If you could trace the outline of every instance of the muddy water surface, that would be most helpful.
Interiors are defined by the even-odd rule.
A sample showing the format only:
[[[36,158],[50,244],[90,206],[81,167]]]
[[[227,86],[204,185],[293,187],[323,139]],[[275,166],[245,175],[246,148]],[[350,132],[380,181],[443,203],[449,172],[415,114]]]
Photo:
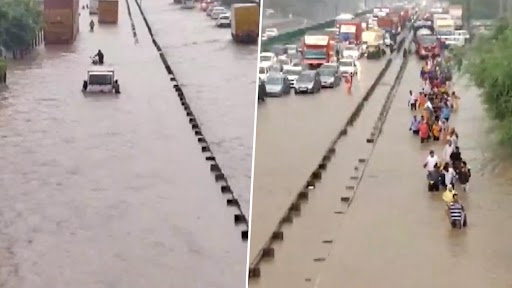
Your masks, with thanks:
[[[0,209],[0,286],[9,288],[68,287],[242,287],[245,282],[246,245],[240,239],[240,231],[233,227],[233,211],[228,210],[217,186],[213,181],[206,163],[185,116],[133,2],[131,2],[140,42],[134,44],[124,1],[120,1],[120,22],[116,27],[99,25],[94,33],[82,30],[74,46],[42,48],[26,59],[9,65],[9,88],[0,92]],[[89,68],[89,57],[98,49],[104,50],[106,66],[114,67],[122,89],[120,97],[84,95],[79,90]],[[82,12],[81,26],[86,28],[90,17]]]

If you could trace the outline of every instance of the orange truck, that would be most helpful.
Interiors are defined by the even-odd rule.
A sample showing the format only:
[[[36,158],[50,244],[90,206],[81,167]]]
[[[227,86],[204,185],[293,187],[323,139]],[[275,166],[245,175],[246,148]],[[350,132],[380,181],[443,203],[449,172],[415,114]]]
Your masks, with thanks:
[[[45,44],[71,44],[74,42],[79,31],[79,0],[44,0],[44,10],[43,14],[44,30],[44,38]]]
[[[119,5],[118,0],[99,0],[98,9],[98,22],[104,24],[117,24],[118,22],[118,9]]]
[[[330,62],[334,55],[334,49],[333,41],[329,35],[307,35],[304,36],[302,52],[303,58],[303,63],[309,65],[313,69],[320,67],[323,64]]]
[[[381,29],[388,33],[397,34],[398,32],[399,25],[398,24],[398,19],[397,21],[392,17],[388,14],[388,15],[380,17],[377,20],[377,27]]]

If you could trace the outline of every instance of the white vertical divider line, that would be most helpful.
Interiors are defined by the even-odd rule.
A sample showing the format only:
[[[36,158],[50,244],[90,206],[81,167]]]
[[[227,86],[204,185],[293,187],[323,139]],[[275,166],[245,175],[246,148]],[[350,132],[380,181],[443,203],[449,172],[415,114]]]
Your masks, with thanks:
[[[257,62],[255,74],[254,113],[253,136],[252,158],[250,200],[249,216],[248,235],[248,239],[246,263],[246,283],[245,287],[248,288],[249,282],[250,249],[251,249],[252,222],[252,218],[254,185],[254,180],[256,145],[256,133],[258,114],[258,110],[259,74],[258,75],[259,67],[259,56],[261,52],[261,40],[263,13],[263,0],[259,0],[259,10],[260,14],[259,16],[258,45],[256,61]]]

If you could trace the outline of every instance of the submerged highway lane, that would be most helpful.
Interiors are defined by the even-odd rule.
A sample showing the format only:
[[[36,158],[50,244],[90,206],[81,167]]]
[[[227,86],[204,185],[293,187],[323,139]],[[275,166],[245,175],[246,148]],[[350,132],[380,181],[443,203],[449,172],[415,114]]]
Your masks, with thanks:
[[[292,95],[279,98],[268,98],[266,102],[259,105],[256,135],[256,142],[252,226],[250,259],[253,259],[272,232],[280,218],[322,157],[334,137],[343,127],[345,123],[385,64],[385,59],[377,60],[360,59],[361,70],[359,79],[355,80],[352,95],[348,95],[344,86],[332,89],[324,88],[319,94],[309,95]],[[376,95],[374,97],[384,97],[384,95]]]
[[[214,182],[183,110],[143,25],[142,19],[130,1],[140,44],[134,44],[124,1],[120,1],[120,23],[115,26],[98,25],[94,34],[83,29],[73,47],[51,46],[36,51],[23,61],[9,63],[9,88],[0,92],[0,225],[0,286],[10,288],[76,287],[80,288],[119,287],[242,287],[245,279],[246,245],[240,239],[240,231],[233,227],[233,211],[228,209],[218,187]],[[79,91],[90,65],[88,58],[100,48],[104,51],[106,65],[114,67],[123,93],[118,97],[102,96],[86,97]],[[90,17],[82,12],[81,26],[86,28]]]
[[[412,116],[406,105],[408,90],[417,90],[419,86],[417,77],[420,66],[419,61],[411,60],[392,106],[382,134],[369,161],[367,169],[352,205],[345,215],[340,215],[338,226],[332,234],[333,243],[327,260],[320,264],[319,272],[311,277],[311,287],[324,288],[342,284],[347,287],[439,287],[506,287],[510,286],[509,268],[511,264],[507,227],[511,225],[512,214],[509,208],[512,204],[510,189],[512,170],[510,164],[503,163],[503,158],[493,146],[489,132],[490,124],[483,111],[477,91],[464,79],[457,80],[454,88],[462,97],[460,110],[454,114],[450,122],[459,132],[462,155],[472,167],[473,175],[468,193],[462,193],[462,200],[468,211],[469,226],[466,230],[458,231],[451,229],[444,213],[444,204],[439,193],[431,194],[427,192],[422,163],[430,149],[442,152],[442,144],[422,144],[406,130]]]
[[[183,9],[167,0],[143,1],[143,8],[152,28],[154,34],[166,55],[187,98],[203,129],[204,133],[242,206],[246,215],[249,213],[254,124],[254,114],[256,95],[257,46],[238,45],[232,41],[230,29],[216,27],[215,22],[197,8],[192,10]]]

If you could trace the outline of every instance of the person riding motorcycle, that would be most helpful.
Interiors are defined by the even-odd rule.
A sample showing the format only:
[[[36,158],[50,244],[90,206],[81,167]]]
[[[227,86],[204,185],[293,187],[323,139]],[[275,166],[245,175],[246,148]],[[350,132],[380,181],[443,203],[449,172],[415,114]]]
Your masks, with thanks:
[[[99,65],[103,65],[104,63],[104,55],[101,50],[98,50],[97,55],[96,53],[93,57],[93,59],[97,59]]]
[[[89,24],[90,28],[90,31],[94,31],[95,24],[94,20],[91,19]]]

